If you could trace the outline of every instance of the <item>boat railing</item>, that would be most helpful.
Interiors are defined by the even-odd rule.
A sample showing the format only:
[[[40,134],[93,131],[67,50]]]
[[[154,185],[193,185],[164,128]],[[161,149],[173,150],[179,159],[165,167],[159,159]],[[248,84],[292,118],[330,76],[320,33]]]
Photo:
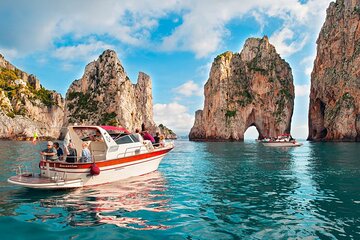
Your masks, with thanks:
[[[18,164],[14,170],[16,174],[16,175],[21,176],[33,176],[35,172],[34,169],[35,169],[34,166],[31,166],[31,172],[28,166],[21,164],[19,164],[19,166]]]
[[[135,146],[133,147],[127,147],[124,152],[125,153],[119,153],[117,157],[119,158],[120,157],[123,155],[123,157],[126,157],[128,153],[130,156],[132,152],[134,153],[133,155],[135,155],[140,154],[142,149],[147,146]],[[136,149],[133,151],[131,150]]]

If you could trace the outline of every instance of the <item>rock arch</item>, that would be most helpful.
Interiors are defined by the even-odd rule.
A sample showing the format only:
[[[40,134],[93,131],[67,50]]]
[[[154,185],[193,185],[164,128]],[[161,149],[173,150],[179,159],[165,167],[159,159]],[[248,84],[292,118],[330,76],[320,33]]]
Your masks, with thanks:
[[[281,134],[290,132],[294,101],[294,90],[293,79],[290,66],[276,52],[275,48],[268,41],[267,36],[261,39],[255,38],[251,38],[247,40],[241,53],[226,52],[216,57],[212,65],[209,78],[204,89],[205,96],[204,109],[196,111],[194,127],[190,130],[189,140],[216,140],[243,141],[245,131],[251,126],[255,126],[261,136],[267,136],[274,137]]]

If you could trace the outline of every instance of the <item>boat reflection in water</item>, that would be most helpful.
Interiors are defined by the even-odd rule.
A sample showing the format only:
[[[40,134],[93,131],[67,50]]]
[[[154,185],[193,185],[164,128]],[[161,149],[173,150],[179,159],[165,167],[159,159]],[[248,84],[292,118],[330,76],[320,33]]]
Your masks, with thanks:
[[[40,203],[42,207],[53,209],[56,208],[62,208],[68,212],[66,219],[67,223],[72,226],[91,226],[105,224],[112,224],[121,227],[140,230],[163,229],[169,228],[160,224],[149,224],[146,219],[146,215],[168,211],[168,206],[169,198],[163,193],[166,189],[165,184],[165,180],[159,172],[156,171],[145,175],[131,178],[127,180],[96,186],[89,188],[80,188],[61,196],[56,196],[41,200]],[[49,218],[49,215],[43,215],[42,217],[38,215],[37,218],[45,218]],[[57,217],[56,213],[53,217]]]

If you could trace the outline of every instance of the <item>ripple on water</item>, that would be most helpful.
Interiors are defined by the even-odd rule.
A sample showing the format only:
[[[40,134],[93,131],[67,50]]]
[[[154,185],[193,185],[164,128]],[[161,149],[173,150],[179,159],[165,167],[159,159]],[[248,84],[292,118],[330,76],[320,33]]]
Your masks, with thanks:
[[[39,191],[27,190],[7,184],[6,179],[11,175],[10,171],[17,163],[36,164],[38,156],[32,152],[38,152],[41,146],[35,146],[28,143],[4,142],[0,145],[1,158],[0,165],[0,231],[4,232],[4,239],[13,235],[6,235],[6,229],[17,225],[19,238],[27,237],[33,239],[61,236],[65,238],[91,239],[95,238],[108,239],[130,238],[149,239],[285,239],[315,239],[360,238],[360,185],[356,184],[360,176],[357,157],[360,153],[356,144],[317,144],[304,142],[304,147],[287,149],[267,148],[254,142],[238,143],[202,143],[183,141],[176,141],[176,147],[162,162],[157,172],[111,184],[68,191]],[[28,231],[37,232],[29,236]]]

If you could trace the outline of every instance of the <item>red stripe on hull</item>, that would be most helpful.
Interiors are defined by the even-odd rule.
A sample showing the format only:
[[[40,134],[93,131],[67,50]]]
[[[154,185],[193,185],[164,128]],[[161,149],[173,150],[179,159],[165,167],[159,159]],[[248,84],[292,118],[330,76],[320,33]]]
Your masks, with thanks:
[[[159,156],[167,153],[173,149],[171,148],[163,150],[162,150],[150,152],[151,153],[140,154],[132,156],[115,159],[109,160],[97,161],[96,164],[99,167],[104,167],[121,164],[126,163],[133,162],[146,159],[153,157]],[[92,163],[67,163],[57,162],[45,161],[41,161],[39,166],[45,166],[45,162],[49,163],[49,167],[55,168],[74,169],[86,169],[90,168]]]

